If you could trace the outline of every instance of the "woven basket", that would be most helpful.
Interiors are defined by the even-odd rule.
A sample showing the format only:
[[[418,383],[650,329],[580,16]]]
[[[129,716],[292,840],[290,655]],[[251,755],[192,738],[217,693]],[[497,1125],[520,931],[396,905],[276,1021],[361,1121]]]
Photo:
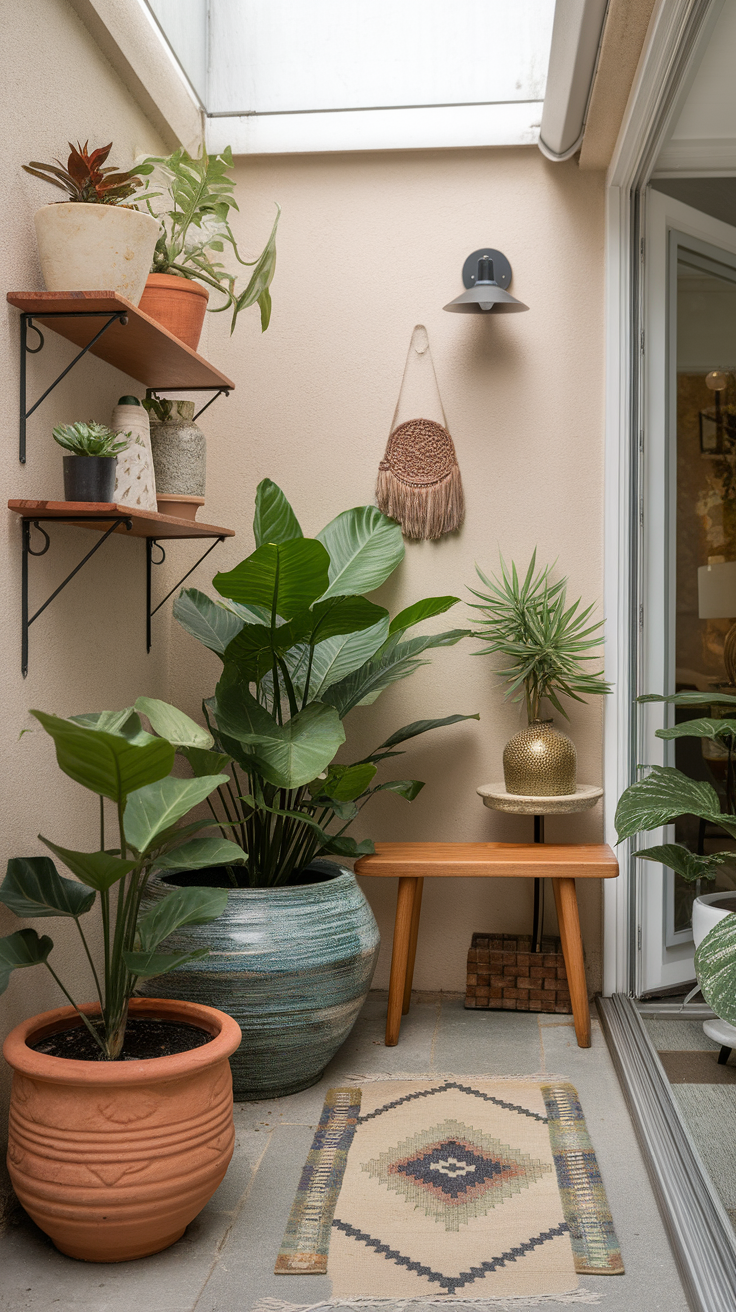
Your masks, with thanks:
[[[559,939],[543,938],[541,953],[533,953],[531,936],[496,935],[474,933],[468,955],[465,1008],[490,1009],[571,1014],[572,1010],[563,955]]]

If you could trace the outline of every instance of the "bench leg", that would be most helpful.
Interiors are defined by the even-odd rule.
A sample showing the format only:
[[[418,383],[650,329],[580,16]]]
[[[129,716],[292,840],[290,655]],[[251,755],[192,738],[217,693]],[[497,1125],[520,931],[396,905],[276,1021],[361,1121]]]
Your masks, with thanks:
[[[416,885],[414,891],[411,922],[407,965],[404,990],[402,1014],[407,1014],[410,1008],[412,986],[417,945],[424,879],[421,877],[416,879]]]
[[[572,1007],[578,1047],[591,1047],[590,1017],[575,882],[574,878],[552,878],[553,886],[562,946]]]
[[[385,1045],[394,1046],[398,1043],[408,962],[416,887],[419,881],[414,877],[400,877],[399,881],[393,941]]]

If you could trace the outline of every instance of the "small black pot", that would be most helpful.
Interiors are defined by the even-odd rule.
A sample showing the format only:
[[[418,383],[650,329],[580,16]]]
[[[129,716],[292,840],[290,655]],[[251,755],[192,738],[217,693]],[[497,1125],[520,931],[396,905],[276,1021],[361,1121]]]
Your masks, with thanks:
[[[65,501],[74,502],[87,502],[112,503],[114,499],[117,457],[64,455],[63,461]]]

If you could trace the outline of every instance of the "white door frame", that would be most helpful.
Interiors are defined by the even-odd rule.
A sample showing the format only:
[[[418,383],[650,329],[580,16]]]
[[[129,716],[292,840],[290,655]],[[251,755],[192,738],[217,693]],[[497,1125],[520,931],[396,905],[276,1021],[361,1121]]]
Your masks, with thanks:
[[[605,789],[605,838],[613,847],[616,843],[614,820],[617,799],[632,780],[638,754],[633,709],[639,668],[639,615],[632,612],[640,590],[640,522],[641,466],[644,436],[641,378],[643,315],[641,274],[644,190],[652,172],[657,155],[676,117],[698,63],[698,57],[723,6],[723,0],[658,0],[607,179],[605,282],[606,356],[604,532],[604,606],[607,623],[606,676],[614,685],[614,693],[605,699],[604,785]],[[627,843],[618,848],[621,873],[617,880],[604,881],[603,993],[641,991],[640,919],[636,874]]]

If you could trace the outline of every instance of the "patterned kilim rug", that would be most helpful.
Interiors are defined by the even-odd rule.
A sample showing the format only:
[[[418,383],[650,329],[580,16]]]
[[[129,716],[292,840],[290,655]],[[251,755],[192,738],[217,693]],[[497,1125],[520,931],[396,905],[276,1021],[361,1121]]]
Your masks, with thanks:
[[[300,1183],[275,1268],[277,1274],[329,1274],[333,1301],[404,1299],[475,1301],[572,1293],[578,1287],[577,1273],[618,1274],[623,1266],[604,1189],[575,1088],[563,1082],[463,1077],[434,1080],[389,1080],[330,1090]]]

